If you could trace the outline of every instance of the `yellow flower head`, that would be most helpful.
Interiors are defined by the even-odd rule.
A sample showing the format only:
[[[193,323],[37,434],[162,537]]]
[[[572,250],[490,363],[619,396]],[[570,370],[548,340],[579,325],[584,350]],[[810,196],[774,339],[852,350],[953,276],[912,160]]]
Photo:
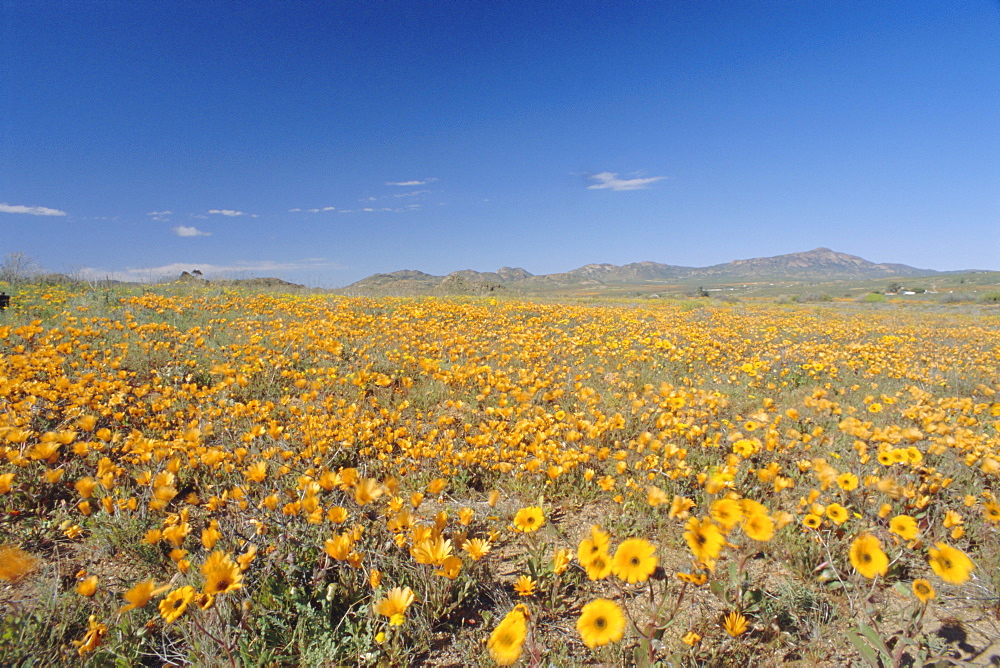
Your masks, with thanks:
[[[188,606],[195,598],[197,594],[194,588],[190,586],[184,586],[170,593],[160,602],[159,607],[160,614],[167,624],[175,620],[184,613]]]
[[[91,597],[95,595],[98,583],[98,576],[92,575],[81,580],[78,584],[76,589],[78,594],[85,597]]]
[[[569,549],[561,548],[556,550],[553,559],[553,572],[558,575],[564,572],[568,567],[572,559],[572,553]]]
[[[915,579],[912,584],[912,589],[914,594],[922,603],[926,603],[931,599],[935,598],[936,594],[934,589],[930,582],[925,579]]]
[[[713,564],[717,560],[725,541],[725,537],[716,525],[708,518],[700,519],[693,517],[688,520],[684,534],[685,540],[696,560],[705,564]]]
[[[947,582],[954,584],[962,584],[968,580],[974,567],[973,563],[965,553],[958,549],[943,543],[937,543],[935,548],[928,549],[930,566],[937,575]]]
[[[125,612],[132,609],[141,608],[148,604],[149,600],[153,597],[167,590],[170,587],[167,585],[157,588],[153,580],[148,580],[137,584],[123,594],[123,597],[128,603],[120,609],[120,612]]]
[[[845,491],[853,491],[859,486],[859,478],[854,473],[847,472],[838,476],[836,480],[838,487]]]
[[[601,530],[599,526],[595,525],[591,529],[591,535],[580,542],[577,555],[581,564],[585,566],[590,562],[591,558],[600,554],[607,554],[610,542],[610,538],[608,534]]]
[[[630,583],[645,582],[655,570],[659,560],[656,555],[656,546],[641,538],[632,538],[621,543],[615,553],[612,562],[612,571],[620,579]]]
[[[39,565],[39,560],[29,553],[19,548],[11,546],[0,546],[0,580],[12,582],[16,582],[34,570]]]
[[[390,625],[401,625],[405,620],[405,613],[407,608],[414,602],[415,598],[414,592],[408,587],[402,588],[396,587],[387,592],[386,596],[374,604],[374,610],[378,614],[389,618]]]
[[[853,567],[862,575],[867,578],[872,579],[878,575],[885,575],[888,569],[888,558],[881,548],[880,541],[873,535],[866,533],[857,537],[853,542],[850,549],[850,560]]]
[[[514,586],[515,591],[519,594],[519,596],[525,597],[533,595],[535,590],[536,584],[535,580],[529,576],[521,575],[515,583]]]
[[[224,551],[216,551],[210,555],[202,566],[202,572],[206,579],[204,592],[212,596],[233,591],[242,587],[241,583],[243,576],[237,563]]]
[[[545,522],[544,514],[541,508],[537,507],[527,507],[519,510],[516,514],[513,521],[513,526],[516,531],[526,533],[537,531]]]
[[[77,647],[78,654],[81,656],[96,649],[99,645],[107,631],[107,626],[102,623],[97,623],[94,615],[90,615],[88,622],[89,626],[88,630],[81,641],[72,641]]]
[[[622,639],[625,628],[625,617],[620,607],[614,601],[602,598],[592,601],[584,606],[576,625],[584,643],[591,649],[613,642],[618,642]]]
[[[832,521],[839,526],[846,522],[849,516],[848,510],[838,503],[833,503],[826,507],[826,516]]]
[[[724,618],[723,623],[724,630],[732,637],[737,637],[742,634],[747,630],[748,626],[746,618],[739,612],[734,610]]]
[[[919,530],[917,523],[914,518],[907,515],[897,515],[890,522],[889,531],[903,539],[908,541],[913,540],[917,537]]]
[[[527,608],[523,605],[517,605],[512,611],[508,613],[491,634],[486,645],[491,657],[499,665],[504,666],[513,664],[520,658],[524,642],[527,635]]]
[[[477,561],[484,557],[491,549],[491,544],[489,541],[482,539],[470,539],[465,542],[462,548],[474,561]]]
[[[748,538],[756,541],[763,542],[769,541],[773,538],[775,530],[775,524],[771,517],[763,513],[754,513],[747,516],[743,524],[743,529]]]
[[[712,518],[721,528],[724,532],[728,533],[731,529],[742,521],[744,516],[740,505],[737,501],[727,498],[724,498],[713,501],[710,507],[710,514]]]

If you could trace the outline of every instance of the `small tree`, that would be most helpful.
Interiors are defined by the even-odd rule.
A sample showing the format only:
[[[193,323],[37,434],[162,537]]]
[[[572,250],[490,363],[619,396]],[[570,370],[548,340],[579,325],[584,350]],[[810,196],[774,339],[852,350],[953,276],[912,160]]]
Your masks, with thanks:
[[[20,283],[28,281],[37,271],[37,267],[34,261],[23,252],[12,252],[7,254],[0,266],[0,281],[12,284]]]

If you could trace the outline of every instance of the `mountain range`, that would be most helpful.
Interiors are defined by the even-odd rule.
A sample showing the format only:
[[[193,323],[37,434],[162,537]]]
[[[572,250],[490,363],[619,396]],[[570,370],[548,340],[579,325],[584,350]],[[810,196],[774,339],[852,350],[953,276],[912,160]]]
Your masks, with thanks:
[[[446,293],[481,292],[512,289],[525,291],[542,290],[564,287],[579,287],[615,284],[689,284],[700,281],[713,284],[746,281],[819,281],[929,276],[943,272],[892,263],[875,263],[860,257],[821,247],[808,251],[767,257],[746,259],[704,267],[677,266],[648,261],[619,265],[607,264],[588,264],[568,272],[540,275],[535,275],[522,268],[503,267],[495,272],[480,272],[468,269],[453,272],[445,276],[437,276],[414,270],[405,270],[373,275],[347,286],[343,291],[354,294],[417,293],[437,292]]]

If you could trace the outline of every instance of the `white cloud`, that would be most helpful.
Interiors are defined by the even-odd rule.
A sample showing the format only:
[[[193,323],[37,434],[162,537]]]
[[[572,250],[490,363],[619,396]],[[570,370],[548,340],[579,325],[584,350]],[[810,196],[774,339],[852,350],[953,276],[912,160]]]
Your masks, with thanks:
[[[283,262],[267,260],[239,262],[229,265],[217,265],[181,262],[177,262],[156,267],[136,268],[128,268],[113,270],[90,267],[84,267],[79,272],[84,279],[97,280],[114,280],[142,282],[176,279],[183,272],[201,271],[205,278],[242,278],[256,276],[271,276],[292,271],[319,271],[344,269],[343,265],[324,258],[309,258],[295,261]]]
[[[0,203],[0,212],[9,213],[16,213],[40,216],[67,216],[66,212],[59,210],[46,207],[36,206],[12,205],[5,203]]]
[[[588,189],[596,190],[599,189],[608,189],[614,191],[624,191],[644,189],[649,185],[653,183],[668,178],[663,176],[642,178],[619,179],[617,173],[606,172],[602,172],[590,176],[587,178],[599,182],[588,186]]]
[[[396,186],[409,187],[425,185],[432,182],[437,181],[437,177],[429,177],[422,180],[414,180],[397,182],[387,181],[384,185],[391,186]]]
[[[296,208],[290,209],[289,212],[294,212],[317,213],[335,211],[337,210],[336,207],[330,206],[324,206],[326,207],[307,208],[309,209]]]
[[[157,211],[149,212],[145,215],[150,216],[152,220],[159,222],[169,222],[169,216],[173,214],[173,212],[168,210],[164,211]]]
[[[213,209],[208,211],[209,214],[216,214],[231,217],[248,216],[256,218],[257,216],[254,214],[248,214],[244,212],[236,210],[222,209]]]
[[[181,226],[172,227],[172,231],[179,237],[188,237],[211,236],[211,233],[200,230],[192,226]]]

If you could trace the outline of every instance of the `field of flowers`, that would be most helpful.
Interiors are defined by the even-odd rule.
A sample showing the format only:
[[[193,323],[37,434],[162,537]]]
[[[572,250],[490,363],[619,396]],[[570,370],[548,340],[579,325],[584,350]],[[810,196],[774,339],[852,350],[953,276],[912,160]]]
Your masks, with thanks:
[[[23,287],[0,319],[0,659],[2,665],[511,665],[947,665],[1000,661],[1000,326],[1000,311],[882,304],[787,305],[690,301],[532,303],[515,300],[354,298],[175,285],[141,288]]]

